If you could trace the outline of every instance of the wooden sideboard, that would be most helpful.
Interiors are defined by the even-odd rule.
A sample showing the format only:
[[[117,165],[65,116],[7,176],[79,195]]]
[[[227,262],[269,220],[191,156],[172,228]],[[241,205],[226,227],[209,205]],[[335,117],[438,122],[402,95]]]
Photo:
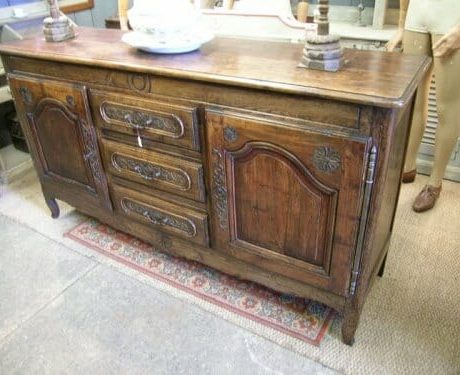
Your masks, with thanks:
[[[347,67],[336,74],[297,68],[302,52],[302,45],[218,38],[191,54],[165,56],[151,55],[134,50],[120,42],[121,31],[78,28],[78,38],[61,43],[45,43],[42,36],[1,45],[0,50],[22,125],[40,180],[45,198],[54,218],[59,216],[58,199],[68,202],[82,212],[151,243],[160,250],[198,261],[230,274],[266,285],[280,291],[319,300],[344,314],[342,333],[344,342],[352,344],[363,304],[375,276],[383,270],[394,219],[414,93],[430,62],[428,58],[380,52],[346,50]]]

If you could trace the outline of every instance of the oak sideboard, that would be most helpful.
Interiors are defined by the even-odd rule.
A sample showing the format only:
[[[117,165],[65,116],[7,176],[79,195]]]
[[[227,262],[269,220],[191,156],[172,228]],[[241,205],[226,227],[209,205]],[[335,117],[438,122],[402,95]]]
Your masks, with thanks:
[[[44,196],[54,218],[59,216],[58,199],[67,202],[80,211],[152,244],[159,250],[200,262],[232,275],[260,283],[279,291],[317,300],[344,314],[342,332],[344,343],[352,344],[364,301],[374,278],[383,270],[393,226],[414,95],[430,63],[429,58],[380,52],[345,50],[345,69],[335,74],[298,68],[303,46],[295,44],[218,38],[192,53],[177,55],[154,55],[140,52],[122,43],[120,31],[79,28],[77,39],[59,43],[45,43],[43,36],[0,45],[0,50],[21,123],[41,184]]]

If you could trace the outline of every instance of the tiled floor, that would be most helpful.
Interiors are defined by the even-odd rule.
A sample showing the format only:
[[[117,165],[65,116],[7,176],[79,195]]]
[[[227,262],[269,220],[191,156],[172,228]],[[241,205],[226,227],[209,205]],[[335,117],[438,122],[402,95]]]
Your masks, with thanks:
[[[9,218],[0,215],[0,374],[258,374],[335,374],[337,373],[309,359],[296,354],[213,315],[193,305],[170,296],[93,258],[80,254]]]

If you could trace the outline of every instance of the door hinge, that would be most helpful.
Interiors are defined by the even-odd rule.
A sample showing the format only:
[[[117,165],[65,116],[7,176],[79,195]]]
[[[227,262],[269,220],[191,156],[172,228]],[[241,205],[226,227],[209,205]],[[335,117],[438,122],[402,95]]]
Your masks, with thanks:
[[[368,164],[366,172],[364,176],[365,180],[364,194],[360,221],[356,248],[351,277],[350,294],[354,295],[356,291],[362,254],[363,249],[369,209],[371,197],[372,189],[374,182],[377,158],[377,148],[374,144],[370,151]]]

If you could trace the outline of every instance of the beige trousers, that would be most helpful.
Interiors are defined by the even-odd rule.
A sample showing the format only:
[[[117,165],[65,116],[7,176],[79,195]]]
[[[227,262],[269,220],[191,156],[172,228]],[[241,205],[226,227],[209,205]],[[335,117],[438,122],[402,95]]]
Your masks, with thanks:
[[[460,133],[460,49],[453,54],[447,57],[434,57],[432,66],[425,79],[418,89],[417,93],[411,130],[404,170],[408,172],[416,168],[416,160],[418,151],[424,132],[427,121],[428,111],[428,98],[433,71],[436,79],[436,92],[439,123],[436,131],[434,161],[433,169],[428,183],[436,187],[440,186],[449,160]],[[404,52],[411,54],[424,54],[432,56],[432,45],[443,36],[405,30],[404,34],[403,43]]]

